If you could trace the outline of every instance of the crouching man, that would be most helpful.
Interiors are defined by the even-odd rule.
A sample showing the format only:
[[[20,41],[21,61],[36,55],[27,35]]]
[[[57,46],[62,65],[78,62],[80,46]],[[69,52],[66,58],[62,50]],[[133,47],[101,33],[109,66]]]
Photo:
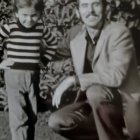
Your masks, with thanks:
[[[84,101],[75,103],[62,108],[51,115],[49,121],[49,126],[56,130],[63,131],[74,129],[82,122],[82,118],[86,118],[87,113],[80,112],[84,105],[84,104],[89,105],[93,114],[97,131],[98,132],[99,140],[115,140],[122,139],[123,135],[121,128],[117,128],[117,124],[113,121],[121,118],[120,117],[124,118],[126,126],[128,127],[128,130],[131,137],[137,137],[140,133],[140,126],[139,119],[140,121],[139,109],[140,87],[140,80],[138,74],[133,41],[130,31],[123,25],[119,23],[110,23],[106,21],[106,0],[78,0],[78,11],[82,21],[83,21],[83,25],[79,25],[75,27],[71,30],[69,35],[67,39],[63,43],[63,45],[70,47],[71,52],[74,66],[76,72],[76,76],[70,76],[65,79],[56,89],[54,93],[52,104],[57,107],[59,107],[63,93],[69,88],[74,85],[79,85],[81,89],[81,95],[83,92],[86,96]],[[135,130],[132,132],[131,130]],[[129,128],[134,127],[131,129]]]

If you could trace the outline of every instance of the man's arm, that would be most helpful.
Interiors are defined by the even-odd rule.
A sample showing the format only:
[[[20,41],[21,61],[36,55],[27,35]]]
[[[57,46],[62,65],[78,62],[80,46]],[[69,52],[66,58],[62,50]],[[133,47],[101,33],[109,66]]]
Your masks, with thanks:
[[[82,89],[86,89],[87,88],[91,85],[94,84],[98,84],[110,87],[117,87],[121,86],[128,72],[129,67],[134,55],[134,46],[132,38],[130,32],[125,28],[121,28],[123,29],[117,29],[119,30],[118,32],[116,28],[114,31],[110,36],[110,44],[107,44],[111,47],[109,52],[110,53],[105,55],[109,55],[108,58],[109,59],[106,64],[100,64],[100,68],[99,66],[97,71],[96,69],[93,73],[85,74],[78,75],[80,83]]]
[[[72,86],[76,84],[76,81],[78,84],[78,80],[77,77],[73,76],[69,76],[65,79],[64,79],[56,89],[54,93],[53,99],[52,102],[53,106],[56,106],[58,108],[61,101],[61,98],[64,92]],[[63,49],[68,48],[69,50],[70,42],[74,37],[75,39],[75,37],[78,33],[82,27],[82,25],[78,25],[74,27],[75,28],[70,29],[68,33],[66,38],[63,38],[62,43],[61,41],[58,48],[59,48]]]
[[[58,87],[56,89],[54,93],[52,102],[53,106],[56,106],[58,108],[60,104],[61,100],[61,98],[64,92],[68,89],[75,84],[75,77],[74,76],[70,76],[68,77],[62,81]]]

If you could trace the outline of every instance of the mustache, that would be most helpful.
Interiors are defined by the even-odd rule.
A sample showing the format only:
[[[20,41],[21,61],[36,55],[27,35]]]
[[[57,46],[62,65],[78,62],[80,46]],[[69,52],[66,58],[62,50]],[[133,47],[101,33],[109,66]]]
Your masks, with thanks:
[[[86,15],[88,16],[85,17],[93,16],[97,17],[98,15],[93,12],[92,12]]]

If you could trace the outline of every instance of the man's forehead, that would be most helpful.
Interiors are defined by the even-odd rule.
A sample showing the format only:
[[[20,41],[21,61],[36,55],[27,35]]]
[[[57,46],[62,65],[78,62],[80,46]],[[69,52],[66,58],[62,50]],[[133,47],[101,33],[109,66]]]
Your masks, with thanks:
[[[102,0],[79,0],[79,3],[91,3],[98,2],[102,2]]]

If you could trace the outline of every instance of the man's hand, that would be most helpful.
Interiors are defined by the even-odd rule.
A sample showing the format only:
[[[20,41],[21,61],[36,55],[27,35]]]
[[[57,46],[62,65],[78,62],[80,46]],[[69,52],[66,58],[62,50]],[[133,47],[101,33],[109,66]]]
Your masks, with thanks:
[[[10,65],[11,67],[14,63],[15,62],[9,59],[6,59],[4,60],[0,63],[0,69],[10,69]]]
[[[63,80],[61,84],[60,82],[60,84],[56,89],[53,96],[52,105],[57,107],[58,108],[59,107],[62,95],[65,91],[73,85],[74,85],[75,81],[75,80],[74,76],[69,76],[71,77],[66,77],[68,78],[64,79],[64,82]]]

